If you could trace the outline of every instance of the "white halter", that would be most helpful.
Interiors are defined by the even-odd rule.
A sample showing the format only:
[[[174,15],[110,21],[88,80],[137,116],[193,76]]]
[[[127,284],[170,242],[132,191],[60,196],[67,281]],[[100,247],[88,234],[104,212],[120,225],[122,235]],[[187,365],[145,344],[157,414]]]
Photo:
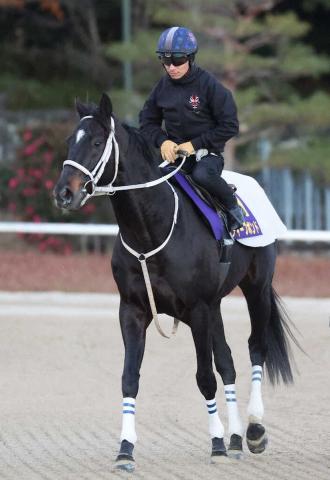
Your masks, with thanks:
[[[119,148],[118,143],[115,137],[115,127],[113,118],[111,116],[111,130],[107,140],[106,145],[101,157],[92,172],[79,163],[72,160],[68,159],[63,162],[63,167],[67,165],[73,166],[81,171],[91,179],[85,185],[85,190],[88,183],[92,183],[92,193],[90,194],[86,192],[86,196],[80,205],[84,205],[89,198],[93,196],[106,195],[112,195],[117,191],[147,188],[157,185],[164,182],[176,174],[180,170],[186,159],[186,157],[182,157],[182,161],[176,169],[168,174],[157,179],[156,180],[140,184],[121,186],[113,186],[118,174],[119,158]],[[114,175],[110,183],[105,186],[96,186],[102,176],[106,166],[111,156],[113,145],[115,150],[115,170]],[[92,114],[84,117],[82,117],[80,121],[81,121],[87,118],[93,118]],[[165,162],[159,165],[161,167],[165,166]]]
[[[84,205],[89,198],[94,195],[99,195],[98,190],[97,184],[104,172],[106,166],[111,156],[113,145],[115,149],[115,169],[114,176],[112,180],[106,188],[111,189],[112,185],[116,178],[118,173],[119,157],[119,147],[115,137],[114,121],[111,116],[111,129],[103,152],[97,164],[94,168],[92,172],[79,163],[72,160],[68,159],[63,162],[63,167],[67,165],[73,166],[81,171],[90,178],[90,181],[85,184],[85,190],[87,183],[91,183],[93,189],[91,194],[87,193],[81,205]],[[92,114],[84,117],[79,121],[81,121],[87,118],[93,118]],[[105,194],[106,192],[102,193]]]
[[[178,196],[171,184],[166,181],[176,174],[180,170],[186,159],[184,155],[181,162],[177,168],[168,174],[152,181],[141,184],[122,186],[112,186],[118,175],[119,157],[119,148],[118,143],[115,137],[115,126],[113,118],[111,116],[111,130],[107,140],[105,148],[97,164],[91,172],[79,163],[72,160],[68,159],[63,162],[63,167],[67,165],[73,166],[81,171],[91,179],[84,186],[86,195],[80,205],[84,205],[89,198],[95,195],[112,195],[119,191],[147,188],[166,182],[173,192],[175,203],[172,225],[169,233],[164,242],[159,246],[151,251],[143,253],[139,253],[133,249],[125,242],[120,234],[121,241],[126,250],[138,259],[141,264],[143,274],[147,290],[151,310],[155,324],[160,334],[165,337],[169,338],[163,331],[159,323],[157,311],[147,266],[146,259],[162,250],[170,240],[177,220],[178,210]],[[115,169],[114,176],[109,184],[105,186],[96,186],[100,179],[111,156],[113,145],[115,152]],[[90,195],[86,190],[86,185],[91,182],[93,190]],[[175,318],[172,333],[176,332],[178,322]],[[93,118],[92,114],[81,118],[81,121],[87,118]],[[163,168],[168,162],[164,162],[158,166]]]

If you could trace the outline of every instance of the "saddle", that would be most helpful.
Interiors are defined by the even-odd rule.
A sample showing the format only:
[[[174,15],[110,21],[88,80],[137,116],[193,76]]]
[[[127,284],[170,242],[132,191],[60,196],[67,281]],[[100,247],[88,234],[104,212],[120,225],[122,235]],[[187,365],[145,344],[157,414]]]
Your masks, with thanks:
[[[203,188],[196,184],[188,174],[181,172],[179,172],[172,177],[174,180],[190,198],[197,207],[202,218],[212,230],[214,236],[218,243],[220,259],[219,264],[220,273],[223,279],[227,276],[231,260],[231,252],[234,241],[231,235],[228,227],[227,218],[223,207],[218,200]]]
[[[199,210],[203,219],[211,228],[216,239],[219,240],[224,237],[231,238],[230,232],[228,226],[228,221],[225,208],[221,203],[218,198],[214,196],[201,186],[196,184],[190,175],[182,171],[174,175],[173,181],[180,186],[191,199]],[[235,191],[236,189],[234,186],[230,185]],[[218,226],[222,224],[222,228]],[[221,230],[221,235],[218,234]]]

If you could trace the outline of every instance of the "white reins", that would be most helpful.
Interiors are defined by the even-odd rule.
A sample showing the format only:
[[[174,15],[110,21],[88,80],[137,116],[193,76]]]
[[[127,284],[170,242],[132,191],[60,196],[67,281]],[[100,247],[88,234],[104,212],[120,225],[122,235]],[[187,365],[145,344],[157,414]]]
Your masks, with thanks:
[[[155,180],[140,184],[121,186],[113,186],[118,174],[119,160],[119,148],[118,143],[115,137],[115,126],[113,118],[111,116],[111,129],[103,153],[97,164],[91,172],[79,163],[72,160],[68,159],[63,162],[63,167],[67,165],[74,167],[81,171],[91,179],[85,184],[84,188],[86,196],[81,203],[83,206],[89,198],[95,195],[112,195],[119,191],[147,188],[158,185],[166,181],[173,193],[175,202],[172,225],[169,233],[164,242],[159,246],[151,251],[144,253],[140,253],[136,251],[128,245],[120,234],[121,241],[126,250],[138,259],[141,265],[143,275],[146,286],[149,301],[151,310],[156,327],[160,334],[166,338],[171,338],[165,334],[160,325],[148,270],[146,260],[161,251],[167,244],[170,240],[177,220],[179,202],[177,194],[173,187],[167,180],[178,172],[181,168],[186,160],[186,156],[182,156],[182,160],[178,167],[168,174]],[[114,175],[110,183],[105,186],[96,186],[100,179],[111,156],[113,146],[115,153],[115,170]],[[88,193],[86,189],[88,183],[92,184],[92,193]],[[175,318],[172,334],[176,332],[178,322]],[[93,118],[92,114],[81,118],[81,121],[87,118]],[[168,162],[164,162],[158,166],[163,168]]]

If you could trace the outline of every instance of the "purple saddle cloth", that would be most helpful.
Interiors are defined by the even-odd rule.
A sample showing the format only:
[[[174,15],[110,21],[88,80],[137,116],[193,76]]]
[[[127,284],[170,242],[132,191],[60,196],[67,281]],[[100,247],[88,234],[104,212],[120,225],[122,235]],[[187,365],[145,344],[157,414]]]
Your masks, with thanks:
[[[222,220],[214,209],[207,204],[196,192],[188,181],[182,173],[175,173],[174,177],[176,181],[190,198],[200,211],[207,220],[210,226],[214,236],[218,241],[223,237],[224,231],[224,224]]]

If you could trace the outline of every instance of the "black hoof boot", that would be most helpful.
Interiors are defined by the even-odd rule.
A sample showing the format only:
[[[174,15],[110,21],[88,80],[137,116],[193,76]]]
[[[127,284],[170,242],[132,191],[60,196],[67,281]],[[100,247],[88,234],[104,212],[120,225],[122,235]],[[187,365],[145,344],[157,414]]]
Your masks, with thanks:
[[[135,468],[135,463],[132,453],[133,455],[134,444],[131,443],[126,440],[121,441],[121,446],[120,451],[116,459],[115,465],[115,469],[123,470],[124,471],[129,472],[133,472]]]
[[[262,453],[265,449],[268,443],[268,440],[265,429],[260,423],[250,423],[247,430],[246,435],[247,444],[249,449],[251,453],[258,454]]]
[[[215,437],[213,438],[212,439],[212,446],[211,459],[211,463],[221,463],[226,462],[228,458],[226,449],[223,438],[219,438]]]
[[[228,450],[228,456],[231,458],[238,460],[242,459],[243,457],[242,437],[236,434],[232,434],[230,438],[230,444]]]

